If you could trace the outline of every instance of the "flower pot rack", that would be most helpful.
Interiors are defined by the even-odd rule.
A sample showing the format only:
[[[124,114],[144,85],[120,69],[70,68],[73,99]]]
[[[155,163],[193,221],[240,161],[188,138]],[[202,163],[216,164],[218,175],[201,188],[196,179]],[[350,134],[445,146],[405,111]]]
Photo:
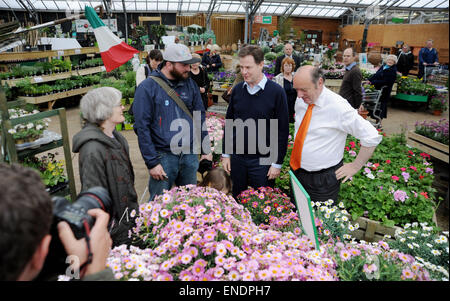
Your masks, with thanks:
[[[8,109],[25,105],[25,101],[21,100],[6,102],[5,94],[2,88],[0,86],[0,102],[1,124],[0,140],[1,142],[0,162],[16,163],[25,158],[30,157],[57,148],[62,147],[64,152],[66,173],[69,181],[69,187],[65,189],[65,191],[58,193],[70,196],[72,200],[76,200],[76,191],[74,173],[72,163],[70,144],[68,130],[66,114],[65,108],[61,108],[56,110],[50,110],[27,116],[11,119],[9,117]],[[61,134],[62,138],[47,144],[42,145],[37,148],[20,150],[16,150],[16,145],[12,136],[8,131],[16,125],[51,117],[54,116],[59,116]]]

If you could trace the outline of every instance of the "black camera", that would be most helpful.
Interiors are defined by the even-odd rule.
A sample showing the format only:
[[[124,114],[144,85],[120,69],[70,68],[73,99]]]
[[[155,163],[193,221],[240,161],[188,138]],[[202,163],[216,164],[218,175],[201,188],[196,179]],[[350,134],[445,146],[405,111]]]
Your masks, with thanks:
[[[97,208],[101,209],[110,214],[112,213],[112,203],[108,191],[102,187],[93,187],[80,193],[75,202],[71,203],[66,199],[62,197],[55,197],[52,199],[53,203],[53,220],[50,231],[52,238],[49,248],[49,252],[41,272],[35,280],[56,280],[58,275],[64,275],[70,262],[66,262],[67,256],[72,254],[66,254],[64,247],[60,241],[57,226],[58,222],[65,221],[70,225],[76,239],[81,239],[89,234],[90,230],[94,224],[95,219],[87,213],[88,210]]]

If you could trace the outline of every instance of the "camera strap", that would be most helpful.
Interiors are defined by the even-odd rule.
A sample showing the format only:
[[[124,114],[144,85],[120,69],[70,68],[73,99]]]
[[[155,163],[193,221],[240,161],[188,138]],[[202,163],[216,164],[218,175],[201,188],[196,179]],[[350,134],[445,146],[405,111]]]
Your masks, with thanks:
[[[90,242],[90,229],[88,224],[86,220],[85,221],[84,219],[83,224],[85,228],[85,236],[88,252],[88,257],[87,261],[80,266],[80,271],[83,276],[85,272],[85,270],[88,264],[92,263],[93,254],[92,254]]]

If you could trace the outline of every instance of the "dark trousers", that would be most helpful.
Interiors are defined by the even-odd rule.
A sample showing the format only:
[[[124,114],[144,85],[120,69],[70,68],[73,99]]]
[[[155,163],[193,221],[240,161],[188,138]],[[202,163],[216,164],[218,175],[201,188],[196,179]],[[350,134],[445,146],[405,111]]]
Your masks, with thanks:
[[[309,195],[312,201],[326,201],[330,199],[337,201],[338,196],[340,188],[340,181],[336,179],[335,171],[343,165],[343,160],[335,166],[317,171],[310,172],[305,170],[301,168],[293,172],[297,178]]]
[[[270,167],[270,165],[260,165],[260,158],[249,158],[244,156],[238,155],[231,155],[230,164],[231,162],[231,169],[232,191],[233,197],[235,198],[242,192],[248,189],[248,185],[256,189],[260,187],[265,187],[269,186],[273,188],[276,180],[268,180],[267,174]]]

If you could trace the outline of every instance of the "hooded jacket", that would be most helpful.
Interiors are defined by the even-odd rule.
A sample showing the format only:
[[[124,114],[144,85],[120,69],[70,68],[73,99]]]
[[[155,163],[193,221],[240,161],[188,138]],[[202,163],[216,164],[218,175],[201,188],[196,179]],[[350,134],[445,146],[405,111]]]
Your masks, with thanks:
[[[112,203],[112,212],[109,212],[110,216],[110,232],[114,246],[131,243],[131,239],[128,238],[128,232],[134,225],[134,219],[129,216],[133,209],[138,212],[137,194],[134,187],[134,173],[129,154],[129,147],[127,141],[121,134],[114,130],[113,134],[115,138],[111,138],[104,134],[102,130],[96,125],[87,123],[83,129],[73,137],[73,153],[79,153],[79,170],[81,182],[81,190],[84,191],[95,186],[101,186],[107,189],[110,195]]]

